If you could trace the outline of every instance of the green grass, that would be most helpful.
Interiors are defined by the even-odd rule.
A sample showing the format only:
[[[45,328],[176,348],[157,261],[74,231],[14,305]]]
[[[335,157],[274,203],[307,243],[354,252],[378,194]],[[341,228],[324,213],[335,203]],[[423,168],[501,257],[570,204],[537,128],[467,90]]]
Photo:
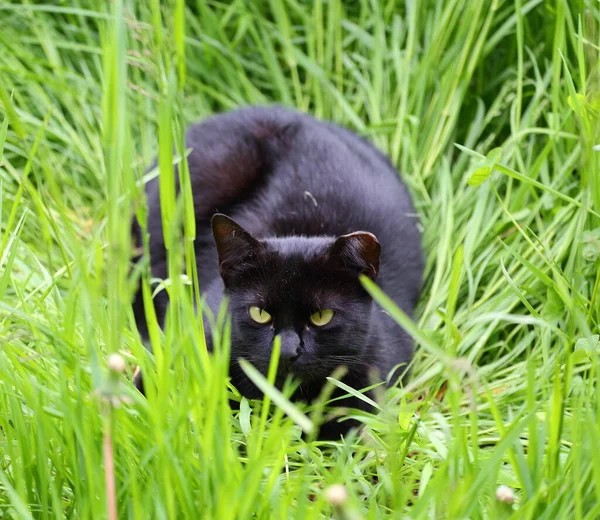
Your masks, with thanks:
[[[592,148],[600,142],[600,12],[596,0],[423,0],[417,1],[266,0],[137,2],[78,0],[0,5],[0,518],[109,518],[115,507],[120,518],[348,518],[600,519],[600,419],[598,322],[600,318],[600,153]],[[378,416],[363,415],[364,433],[325,444],[299,435],[321,422],[322,408],[295,407],[263,381],[269,397],[263,403],[242,401],[240,412],[229,412],[227,378],[228,330],[224,316],[219,316],[216,353],[207,355],[201,328],[188,303],[197,287],[185,283],[174,266],[168,289],[175,301],[165,335],[153,328],[154,357],[146,354],[135,333],[128,305],[131,296],[129,222],[132,210],[144,216],[141,179],[157,152],[166,213],[184,218],[184,237],[168,229],[170,256],[186,259],[188,279],[194,281],[189,193],[179,206],[170,188],[173,145],[181,157],[185,126],[214,112],[246,104],[281,102],[352,127],[389,153],[412,191],[424,231],[426,281],[415,323],[390,307],[375,286],[368,288],[418,341],[411,377],[405,388],[380,393]],[[140,363],[149,380],[148,400],[141,398],[127,381]],[[107,354],[120,352],[129,362],[125,378],[107,369]],[[341,505],[332,504],[326,488],[342,483],[349,496]],[[513,506],[496,499],[500,484],[514,490]]]

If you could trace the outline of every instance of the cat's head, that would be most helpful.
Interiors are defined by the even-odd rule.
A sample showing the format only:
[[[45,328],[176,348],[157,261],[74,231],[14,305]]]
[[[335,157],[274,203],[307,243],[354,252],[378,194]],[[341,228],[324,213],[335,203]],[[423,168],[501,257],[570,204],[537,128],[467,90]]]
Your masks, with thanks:
[[[290,237],[259,240],[225,215],[217,214],[212,219],[213,234],[217,248],[220,272],[229,301],[232,324],[231,360],[245,358],[265,374],[268,368],[275,336],[280,334],[281,346],[279,376],[284,377],[290,372],[305,382],[323,380],[341,365],[367,373],[370,367],[362,355],[369,339],[374,305],[359,280],[361,273],[375,280],[379,269],[380,245],[373,233],[357,232],[338,237]],[[234,383],[239,384],[244,378],[234,372],[240,368],[232,365]]]

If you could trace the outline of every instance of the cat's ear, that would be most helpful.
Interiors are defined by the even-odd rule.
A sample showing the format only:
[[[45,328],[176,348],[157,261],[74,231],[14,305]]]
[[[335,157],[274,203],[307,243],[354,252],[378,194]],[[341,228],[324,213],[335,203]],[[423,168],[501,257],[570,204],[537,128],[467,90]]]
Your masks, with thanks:
[[[212,217],[211,222],[212,230],[217,250],[219,266],[221,276],[227,285],[228,281],[235,275],[241,273],[248,265],[255,258],[264,251],[264,246],[249,233],[233,220],[225,215],[217,213]]]
[[[336,239],[330,250],[330,260],[333,261],[338,268],[353,270],[358,274],[363,274],[374,280],[377,276],[379,269],[381,247],[376,237],[372,233],[360,231],[341,236]]]

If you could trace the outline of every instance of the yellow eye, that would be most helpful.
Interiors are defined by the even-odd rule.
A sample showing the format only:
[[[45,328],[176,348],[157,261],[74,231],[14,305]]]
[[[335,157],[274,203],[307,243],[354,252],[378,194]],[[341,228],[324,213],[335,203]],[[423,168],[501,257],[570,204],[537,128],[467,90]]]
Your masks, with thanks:
[[[248,310],[249,310],[249,314],[252,320],[260,324],[268,324],[272,318],[270,314],[263,309],[256,306],[250,306]]]
[[[324,309],[316,312],[310,316],[310,320],[313,325],[318,326],[323,326],[327,324],[331,321],[335,314],[333,310],[328,309]]]

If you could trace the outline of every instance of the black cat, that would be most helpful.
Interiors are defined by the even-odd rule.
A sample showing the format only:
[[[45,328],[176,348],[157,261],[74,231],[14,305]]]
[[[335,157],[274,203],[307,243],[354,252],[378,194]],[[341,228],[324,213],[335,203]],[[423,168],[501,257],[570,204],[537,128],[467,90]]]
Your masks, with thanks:
[[[411,314],[419,296],[423,264],[417,220],[407,191],[389,160],[365,140],[342,128],[284,108],[245,108],[213,117],[188,129],[185,145],[192,150],[188,158],[197,227],[195,246],[200,286],[212,311],[217,312],[224,295],[228,297],[232,323],[231,356],[231,381],[247,398],[259,397],[260,393],[242,372],[236,360],[245,358],[266,374],[275,335],[281,335],[280,379],[291,373],[301,381],[296,398],[309,401],[317,397],[326,379],[340,364],[348,367],[344,382],[357,390],[371,385],[373,373],[380,382],[398,365],[406,365],[411,359],[412,343],[407,334],[367,295],[359,280],[360,273],[372,278],[407,314]],[[154,277],[165,278],[167,274],[157,178],[146,184],[151,271]],[[139,293],[133,305],[140,333],[147,335],[144,312]],[[159,319],[163,320],[167,303],[164,291],[154,300]],[[353,398],[343,404],[364,409],[364,402]],[[348,426],[331,427],[328,436],[344,432]],[[134,221],[134,237],[140,242],[140,227]]]

